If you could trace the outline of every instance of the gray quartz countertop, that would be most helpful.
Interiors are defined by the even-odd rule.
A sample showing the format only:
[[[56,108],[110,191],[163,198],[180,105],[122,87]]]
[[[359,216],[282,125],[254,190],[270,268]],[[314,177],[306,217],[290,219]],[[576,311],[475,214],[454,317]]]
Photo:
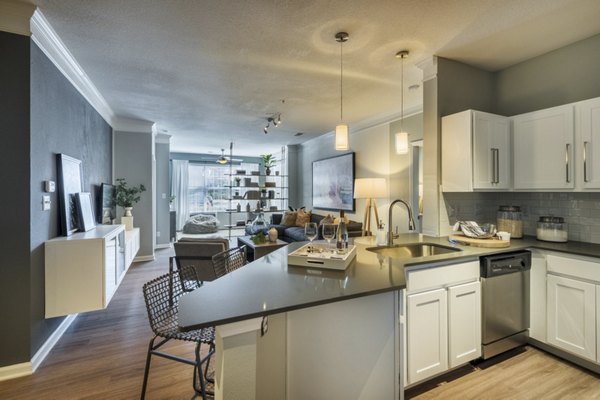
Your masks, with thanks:
[[[287,259],[288,253],[300,247],[303,243],[292,243],[214,281],[205,283],[202,287],[186,295],[180,300],[179,313],[180,330],[189,330],[218,325],[364,296],[406,288],[405,268],[417,267],[424,264],[448,264],[476,259],[480,256],[534,248],[594,257],[600,257],[600,245],[580,242],[555,243],[538,241],[534,238],[512,239],[509,248],[484,248],[451,244],[446,237],[432,237],[416,234],[404,234],[395,240],[395,244],[422,242],[448,245],[461,249],[461,251],[440,255],[398,260],[379,256],[367,250],[371,243],[357,244],[357,257],[345,271],[328,270],[288,265]]]

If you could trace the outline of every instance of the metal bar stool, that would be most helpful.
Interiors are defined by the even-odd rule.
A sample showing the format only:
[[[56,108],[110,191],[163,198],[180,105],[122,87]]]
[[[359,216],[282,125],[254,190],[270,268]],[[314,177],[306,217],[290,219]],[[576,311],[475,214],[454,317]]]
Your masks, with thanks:
[[[150,326],[155,335],[149,342],[142,389],[141,398],[143,400],[145,396],[152,354],[158,356],[194,366],[194,374],[193,387],[196,393],[200,394],[204,400],[207,394],[212,395],[206,388],[206,377],[210,359],[215,350],[214,340],[216,335],[213,327],[186,332],[179,331],[178,324],[178,301],[184,293],[182,282],[195,274],[195,270],[189,271],[187,266],[175,273],[170,273],[163,275],[144,284],[143,291]],[[166,353],[158,349],[171,339],[195,342],[195,359],[193,360]],[[207,344],[209,348],[208,354],[202,358],[200,352],[202,344]],[[202,364],[206,365],[203,373]],[[159,339],[158,343],[154,342]]]

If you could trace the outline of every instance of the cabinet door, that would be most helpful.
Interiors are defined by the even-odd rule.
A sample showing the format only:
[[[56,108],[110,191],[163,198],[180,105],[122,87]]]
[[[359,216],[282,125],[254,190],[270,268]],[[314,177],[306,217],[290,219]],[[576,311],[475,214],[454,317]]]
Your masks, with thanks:
[[[116,290],[118,285],[117,267],[118,259],[117,257],[118,253],[117,237],[113,237],[112,239],[107,239],[105,245],[104,260],[105,264],[104,273],[104,307],[107,306]]]
[[[596,346],[596,350],[600,349],[600,317],[597,317],[596,320],[596,341],[597,339]],[[600,285],[596,285],[596,313],[600,312]],[[598,353],[597,356],[597,362],[599,362],[600,364],[600,353]]]
[[[448,308],[449,334],[449,367],[452,368],[458,366],[481,356],[481,305],[480,282],[478,281],[448,288],[448,298],[449,304]]]
[[[447,370],[448,366],[448,346],[447,339],[448,335],[447,314],[447,296],[445,288],[407,296],[407,320],[408,383],[412,384]]]
[[[474,111],[473,116],[473,189],[510,189],[510,124],[508,118],[486,113]]]
[[[574,188],[573,159],[573,141],[574,137],[573,118],[573,105],[566,105],[513,117],[513,126],[514,158],[513,168],[515,189],[567,189]]]
[[[572,353],[591,360],[596,361],[596,287],[592,284],[576,280],[553,275],[547,275],[547,302],[548,324],[547,335],[548,343]]]
[[[600,189],[600,98],[596,98],[576,104],[577,118],[577,124],[579,140],[577,144],[577,150],[576,157],[578,161],[577,166],[578,176],[582,187],[588,189]]]

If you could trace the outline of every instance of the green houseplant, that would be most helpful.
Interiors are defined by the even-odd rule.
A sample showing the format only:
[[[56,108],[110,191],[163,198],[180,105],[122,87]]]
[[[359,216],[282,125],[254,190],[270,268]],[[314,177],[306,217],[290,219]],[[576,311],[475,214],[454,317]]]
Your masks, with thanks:
[[[275,157],[271,154],[264,154],[260,156],[264,166],[266,175],[270,175],[270,168],[274,166],[276,163]]]
[[[125,216],[131,216],[131,210],[134,204],[140,201],[141,195],[146,189],[144,185],[134,186],[130,187],[124,178],[117,178],[116,181],[117,181],[115,193],[115,203],[119,206],[125,208]]]

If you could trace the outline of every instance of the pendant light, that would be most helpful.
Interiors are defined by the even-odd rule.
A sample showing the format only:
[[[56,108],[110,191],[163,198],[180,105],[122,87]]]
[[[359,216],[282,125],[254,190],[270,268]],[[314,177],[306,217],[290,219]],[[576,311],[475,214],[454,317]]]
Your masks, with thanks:
[[[408,50],[403,50],[396,53],[396,58],[401,58],[401,113],[400,128],[400,132],[395,133],[395,148],[397,154],[407,154],[409,149],[408,148],[408,133],[403,130],[403,97],[404,87],[403,83],[404,73],[404,59],[408,56],[409,52]]]
[[[349,132],[348,125],[343,122],[343,53],[342,48],[344,42],[348,41],[349,37],[348,33],[344,32],[338,32],[335,36],[336,41],[340,43],[340,123],[336,126],[335,131],[335,150],[340,151],[345,151],[349,150]]]

